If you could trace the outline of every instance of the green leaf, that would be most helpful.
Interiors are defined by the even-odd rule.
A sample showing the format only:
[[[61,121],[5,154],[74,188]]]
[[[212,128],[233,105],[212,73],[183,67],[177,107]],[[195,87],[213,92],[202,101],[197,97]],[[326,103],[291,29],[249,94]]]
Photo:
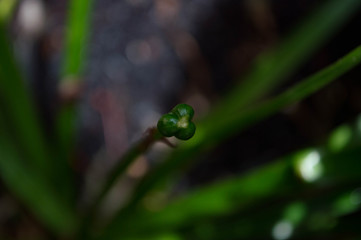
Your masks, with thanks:
[[[349,143],[352,139],[352,131],[350,126],[344,125],[346,126],[341,126],[335,130],[331,137],[330,137],[328,145],[329,145],[329,149],[336,152],[341,150],[345,148]]]
[[[0,111],[6,119],[7,125],[3,125],[4,128],[12,128],[13,132],[22,148],[28,156],[29,163],[35,167],[39,174],[48,175],[48,178],[51,178],[52,170],[50,158],[49,146],[45,142],[44,135],[40,126],[32,99],[26,88],[19,70],[17,66],[8,40],[6,34],[4,26],[0,24],[0,103]]]
[[[81,76],[83,72],[86,51],[88,43],[88,38],[90,26],[90,15],[93,3],[93,0],[71,0],[69,2],[67,27],[66,31],[65,52],[63,67],[64,67],[61,82],[59,87],[61,95],[64,88],[66,92],[75,92],[75,95],[79,93],[81,82]],[[62,99],[66,102],[61,108],[58,114],[57,123],[57,133],[60,147],[60,151],[64,160],[67,161],[74,145],[74,135],[75,127],[76,109],[74,99]],[[60,96],[62,98],[67,98],[68,96]],[[79,96],[69,96],[70,98],[77,97]]]
[[[1,128],[0,133],[0,176],[11,193],[15,195],[19,199],[21,203],[27,207],[30,212],[52,231],[63,236],[70,236],[74,231],[77,224],[77,220],[73,210],[62,201],[63,197],[58,195],[59,193],[54,190],[54,186],[42,175],[38,173],[37,169],[24,159],[17,146],[12,140],[11,136],[8,132],[7,129]],[[2,119],[0,119],[0,127],[4,126]]]
[[[89,31],[90,25],[90,17],[93,1],[91,0],[71,0],[69,2],[65,44],[64,54],[63,71],[59,88],[60,97],[63,101],[63,104],[60,108],[56,118],[57,142],[58,146],[57,150],[59,154],[59,160],[58,164],[64,171],[63,175],[67,175],[66,180],[71,184],[72,178],[72,173],[69,164],[75,141],[76,100],[81,88],[81,76],[83,71]],[[66,96],[70,93],[70,96]]]
[[[93,0],[71,0],[68,10],[68,22],[67,24],[66,35],[65,54],[63,80],[66,81],[78,81],[83,69],[84,63],[84,56],[87,45],[87,40],[89,32],[90,24],[90,14]]]
[[[5,27],[1,24],[0,29],[0,118],[0,168],[1,176],[8,187],[19,199],[26,207],[46,225],[56,232],[67,233],[73,231],[74,224],[73,213],[65,207],[65,200],[73,185],[67,184],[69,179],[67,175],[63,175],[62,168],[58,168],[58,155],[52,152],[52,145],[46,142],[43,131],[40,125],[35,106],[31,95],[26,87],[21,75],[21,71],[17,65],[6,32]],[[58,192],[62,192],[61,196]]]
[[[215,118],[238,111],[276,88],[280,83],[284,81],[304,63],[315,51],[332,37],[347,21],[360,6],[361,2],[357,0],[347,0],[343,1],[333,0],[328,0],[321,8],[317,9],[311,14],[287,37],[282,41],[273,49],[263,54],[256,59],[254,66],[246,77],[242,80],[238,86],[232,87],[232,91],[219,102],[217,106],[206,120],[213,121]]]

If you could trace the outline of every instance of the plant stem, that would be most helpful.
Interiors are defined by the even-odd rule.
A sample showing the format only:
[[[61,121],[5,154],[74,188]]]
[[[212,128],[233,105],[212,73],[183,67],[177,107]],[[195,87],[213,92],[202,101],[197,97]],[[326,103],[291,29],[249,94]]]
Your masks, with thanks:
[[[154,143],[159,140],[163,137],[156,128],[151,128],[147,130],[145,135],[139,142],[134,145],[118,160],[117,164],[112,171],[109,176],[107,180],[100,193],[94,202],[94,206],[98,206],[104,198],[114,184],[118,178],[129,166],[139,156],[145,153],[149,148]]]
[[[143,154],[157,141],[161,140],[167,143],[162,134],[158,131],[156,127],[148,129],[142,139],[131,147],[118,161],[116,165],[110,173],[108,178],[93,202],[86,214],[83,220],[83,223],[80,230],[81,237],[84,238],[86,234],[92,225],[98,210],[105,197],[116,182],[117,180],[126,170],[139,156]]]

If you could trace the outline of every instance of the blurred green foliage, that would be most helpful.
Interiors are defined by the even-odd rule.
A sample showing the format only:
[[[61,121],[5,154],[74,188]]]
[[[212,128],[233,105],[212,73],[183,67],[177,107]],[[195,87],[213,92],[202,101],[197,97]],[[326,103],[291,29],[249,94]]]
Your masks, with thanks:
[[[0,22],[6,22],[10,17],[15,6],[17,1],[15,0],[4,0],[0,2]]]
[[[45,141],[44,134],[34,107],[32,97],[24,83],[22,75],[17,65],[7,36],[6,21],[2,21],[0,29],[0,171],[2,180],[10,192],[57,238],[112,239],[251,239],[284,239],[294,236],[302,239],[327,233],[336,235],[346,231],[361,235],[360,229],[344,216],[359,209],[361,202],[361,174],[357,166],[360,158],[361,120],[341,126],[334,131],[323,145],[303,149],[240,176],[236,176],[192,191],[176,199],[158,202],[157,192],[166,191],[164,185],[169,185],[192,164],[196,161],[198,156],[209,151],[227,139],[288,106],[294,104],[312,94],[358,65],[361,60],[361,46],[355,49],[336,62],[305,79],[289,89],[274,97],[264,98],[297,69],[348,20],[361,4],[359,0],[330,0],[308,17],[286,39],[273,49],[259,57],[245,79],[220,101],[204,119],[198,122],[196,136],[177,148],[162,162],[146,175],[135,188],[127,203],[105,224],[97,219],[96,211],[90,215],[78,209],[74,197],[74,173],[69,162],[74,144],[75,101],[64,104],[58,114],[58,138],[54,146]],[[72,83],[69,87],[79,88],[85,59],[86,41],[89,29],[92,1],[72,0],[70,4],[65,48],[64,69],[61,85]],[[108,192],[118,176],[125,171],[122,167],[111,179],[110,185],[105,185],[101,197]],[[0,18],[5,19],[11,7],[0,2]],[[133,157],[143,153],[138,147],[127,153]],[[349,239],[357,239],[355,234]]]

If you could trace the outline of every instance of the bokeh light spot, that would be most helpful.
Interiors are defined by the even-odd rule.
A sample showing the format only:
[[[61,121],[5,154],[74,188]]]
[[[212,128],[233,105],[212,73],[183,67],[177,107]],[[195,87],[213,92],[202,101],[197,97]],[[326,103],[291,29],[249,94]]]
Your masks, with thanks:
[[[333,212],[337,215],[344,215],[353,212],[358,209],[361,202],[361,188],[357,188],[351,192],[344,194],[337,199],[334,203],[334,207]]]
[[[301,176],[306,182],[312,182],[318,179],[322,176],[323,171],[323,167],[321,161],[321,157],[318,151],[314,150],[309,153],[299,160],[298,165],[298,169]]]
[[[45,20],[45,10],[42,1],[36,0],[26,0],[28,1],[23,1],[19,8],[19,22],[22,27],[23,31],[30,36],[32,36],[36,35],[40,33],[44,27],[46,21]]]
[[[357,188],[359,189],[355,189],[351,194],[350,199],[351,203],[357,205],[361,204],[361,188]]]
[[[282,240],[287,239],[292,235],[293,231],[293,227],[292,223],[288,221],[283,220],[276,223],[272,230],[272,237],[277,240]]]
[[[140,64],[144,64],[150,61],[152,56],[152,52],[150,44],[147,41],[143,40],[134,40],[127,44],[126,49],[125,48],[126,55],[129,61],[136,65]]]
[[[304,218],[306,214],[307,211],[306,206],[304,203],[300,202],[297,202],[293,203],[288,206],[287,207],[284,212],[284,219],[286,219],[291,222],[295,225],[301,222]]]
[[[346,125],[345,125],[338,128],[331,134],[329,142],[329,149],[335,152],[339,151],[345,148],[350,141],[352,136],[352,131],[350,127]]]

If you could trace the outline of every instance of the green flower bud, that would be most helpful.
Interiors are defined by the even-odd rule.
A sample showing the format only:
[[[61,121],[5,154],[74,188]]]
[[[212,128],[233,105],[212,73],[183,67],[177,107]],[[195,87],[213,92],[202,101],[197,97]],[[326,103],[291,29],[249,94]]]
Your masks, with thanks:
[[[196,128],[194,123],[192,122],[190,122],[187,128],[183,128],[178,131],[175,135],[175,137],[177,137],[179,139],[183,140],[187,140],[191,138],[195,133]]]
[[[184,117],[188,117],[190,121],[192,119],[194,115],[194,111],[192,107],[186,104],[178,104],[178,105],[174,107],[171,111],[172,113],[176,114],[179,118]]]
[[[168,137],[174,136],[182,140],[187,140],[191,138],[195,133],[196,128],[194,123],[191,121],[194,115],[194,111],[192,107],[186,104],[179,104],[173,108],[170,113],[163,115],[159,120],[157,126],[160,133],[165,136]]]
[[[174,115],[176,114],[168,113],[170,114],[166,114],[161,117],[158,122],[157,127],[160,133],[165,136],[168,137],[174,136],[177,131],[179,130],[177,124],[179,120],[178,116]]]

